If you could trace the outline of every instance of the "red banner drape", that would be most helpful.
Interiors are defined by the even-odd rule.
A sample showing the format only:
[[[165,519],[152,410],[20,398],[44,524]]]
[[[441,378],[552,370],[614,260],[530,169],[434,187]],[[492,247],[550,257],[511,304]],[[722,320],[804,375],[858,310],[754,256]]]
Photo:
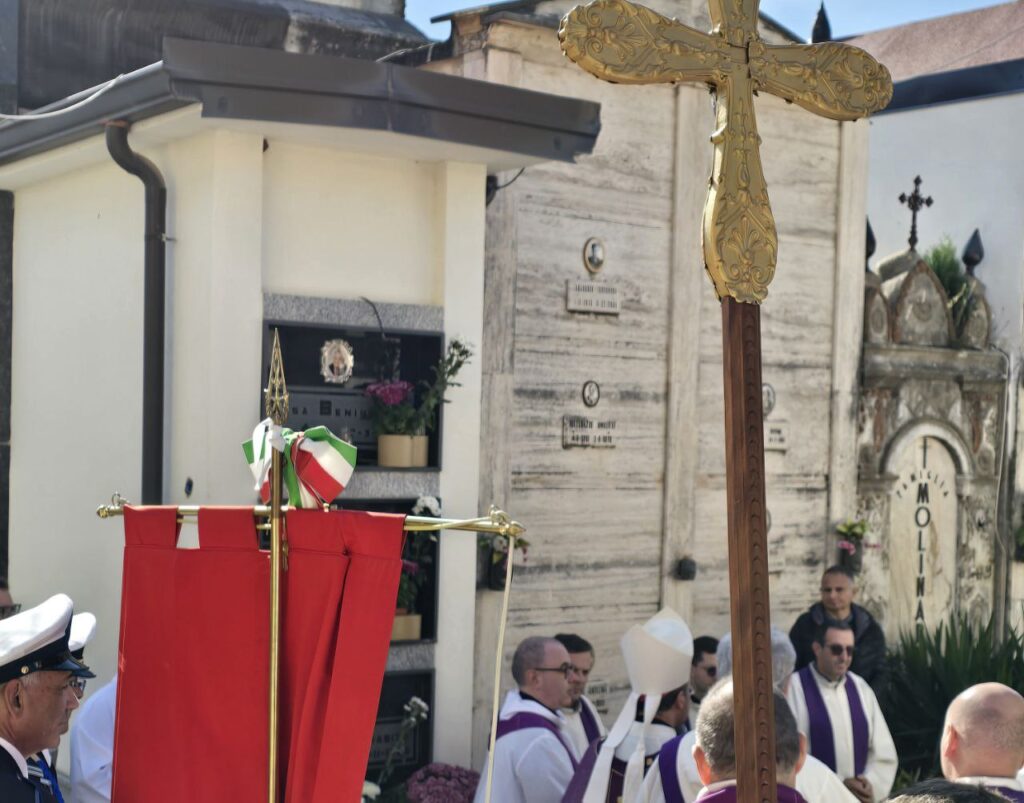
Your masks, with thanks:
[[[124,566],[113,792],[114,803],[179,803],[183,801],[260,801],[266,799],[269,633],[269,558],[258,550],[252,508],[202,508],[199,517],[199,549],[177,549],[178,528],[175,508],[126,509]],[[293,510],[287,514],[288,571],[283,574],[279,735],[279,763],[283,803],[330,803],[359,800],[387,655],[401,563],[404,516],[344,511]]]

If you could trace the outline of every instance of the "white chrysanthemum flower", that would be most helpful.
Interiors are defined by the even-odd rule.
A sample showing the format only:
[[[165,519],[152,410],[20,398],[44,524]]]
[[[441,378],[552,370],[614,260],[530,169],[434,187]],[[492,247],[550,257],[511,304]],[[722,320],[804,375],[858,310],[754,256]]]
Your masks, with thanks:
[[[413,514],[421,514],[428,511],[433,517],[439,517],[441,512],[441,507],[438,499],[432,496],[420,496],[417,500],[412,510]]]
[[[375,800],[380,795],[381,791],[380,787],[376,784],[365,780],[362,789],[362,801]]]

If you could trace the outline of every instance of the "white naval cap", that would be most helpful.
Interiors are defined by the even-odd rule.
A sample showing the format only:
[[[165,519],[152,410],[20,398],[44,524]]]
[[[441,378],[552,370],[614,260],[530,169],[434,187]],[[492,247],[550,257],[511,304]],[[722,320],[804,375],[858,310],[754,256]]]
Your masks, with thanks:
[[[95,616],[89,612],[83,612],[72,616],[69,643],[69,650],[74,658],[80,661],[84,658],[84,649],[94,635],[97,621]]]
[[[63,594],[57,594],[40,605],[0,621],[0,684],[37,671],[68,671],[83,677],[94,677],[86,665],[74,659],[70,654],[69,645],[73,604],[70,598]]]

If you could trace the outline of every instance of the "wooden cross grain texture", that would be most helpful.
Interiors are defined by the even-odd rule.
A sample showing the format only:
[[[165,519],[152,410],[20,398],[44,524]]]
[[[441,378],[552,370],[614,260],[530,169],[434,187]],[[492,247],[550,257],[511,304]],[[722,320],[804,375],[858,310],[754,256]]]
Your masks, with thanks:
[[[733,661],[737,782],[740,803],[776,803],[776,793],[767,542],[766,538],[760,324],[759,310],[776,267],[778,240],[761,164],[753,98],[757,91],[768,92],[825,117],[849,122],[884,108],[893,97],[890,73],[863,50],[839,43],[776,46],[763,43],[757,31],[759,0],[708,0],[714,29],[709,35],[624,0],[595,0],[571,11],[563,20],[558,33],[564,54],[596,77],[617,83],[699,82],[709,85],[717,97],[717,127],[711,138],[716,153],[703,220],[703,262],[722,304],[728,539]]]

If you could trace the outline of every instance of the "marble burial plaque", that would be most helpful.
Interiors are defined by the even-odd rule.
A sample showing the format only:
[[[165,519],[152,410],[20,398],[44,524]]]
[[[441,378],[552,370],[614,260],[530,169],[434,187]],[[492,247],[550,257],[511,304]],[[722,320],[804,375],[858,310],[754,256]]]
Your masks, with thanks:
[[[765,451],[770,451],[785,452],[788,448],[788,437],[789,425],[787,421],[766,421],[764,423],[764,447]]]
[[[614,448],[616,444],[616,420],[597,420],[577,415],[563,415],[562,448],[580,447],[589,448]]]
[[[621,311],[621,302],[619,288],[615,285],[608,282],[600,282],[588,279],[568,279],[567,284],[566,309],[570,312],[581,312],[614,315],[619,315]]]

